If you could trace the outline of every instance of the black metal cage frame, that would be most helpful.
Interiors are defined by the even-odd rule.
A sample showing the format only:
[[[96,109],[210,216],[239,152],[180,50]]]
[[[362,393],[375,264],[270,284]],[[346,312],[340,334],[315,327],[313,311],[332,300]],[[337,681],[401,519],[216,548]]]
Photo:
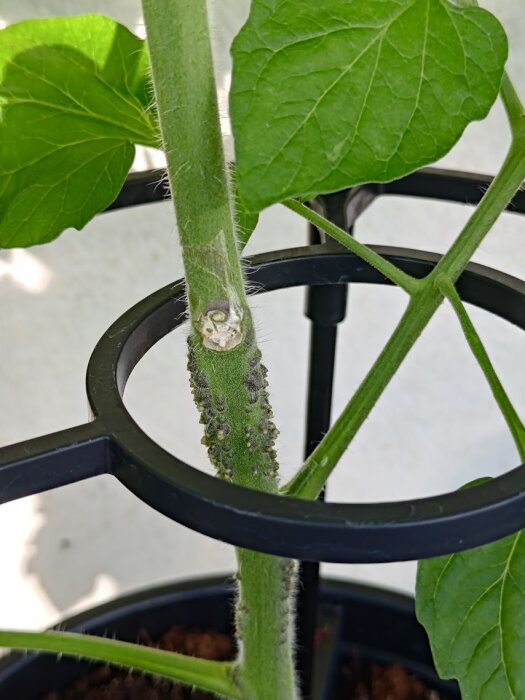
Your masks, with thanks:
[[[157,291],[131,308],[106,331],[94,350],[87,371],[87,391],[93,419],[83,425],[0,449],[0,503],[105,473],[112,474],[141,499],[170,518],[200,532],[235,545],[307,561],[350,562],[379,562],[408,560],[459,551],[505,535],[525,526],[525,465],[471,490],[406,501],[356,504],[309,502],[254,491],[222,481],[189,466],[151,441],[130,416],[122,400],[126,381],[139,360],[159,339],[183,323],[185,316],[183,280]],[[337,323],[344,319],[347,284],[354,283],[390,284],[379,272],[341,247],[325,243],[254,256],[247,273],[259,293],[294,286],[306,286],[310,290],[306,314],[313,320],[308,415],[307,451],[311,450],[328,428]],[[370,185],[318,198],[330,219],[350,230],[360,213],[378,196],[393,193],[475,203],[488,183],[485,177],[427,169],[388,185]],[[458,289],[463,299],[525,329],[525,282],[471,262],[459,280]],[[375,247],[376,251],[408,273],[420,279],[430,273],[439,258],[436,254],[401,248]],[[140,203],[164,196],[152,183],[152,173],[131,177],[113,208]],[[508,208],[522,214],[525,210],[525,195],[521,191]],[[316,368],[321,368],[322,377],[316,377]]]
[[[156,342],[183,322],[185,316],[183,280],[157,291],[131,308],[106,331],[94,350],[87,369],[87,392],[92,415],[88,423],[0,449],[0,504],[102,474],[111,474],[141,499],[170,518],[204,534],[235,545],[310,562],[303,567],[302,617],[304,648],[303,668],[308,668],[315,615],[318,568],[316,562],[381,562],[420,559],[470,548],[501,537],[525,526],[525,464],[486,483],[465,491],[399,502],[358,504],[310,502],[257,492],[228,483],[195,469],[160,447],[140,429],[127,411],[123,401],[124,385],[138,362]],[[312,245],[253,257],[246,273],[260,293],[293,286],[307,286],[307,315],[311,321],[310,364],[308,383],[306,453],[310,453],[329,427],[338,323],[345,318],[347,285],[359,283],[390,284],[380,273],[312,228],[310,232]],[[428,168],[394,182],[381,185],[368,185],[317,198],[317,205],[329,219],[349,232],[362,212],[380,195],[402,195],[476,204],[491,181],[483,176]],[[498,271],[470,263],[457,283],[461,298],[491,312],[525,330],[525,282]],[[158,184],[158,172],[132,174],[110,210],[165,199],[166,193]],[[375,247],[376,251],[409,274],[421,278],[430,273],[440,256],[433,253],[393,247]],[[509,211],[525,214],[525,192],[520,191],[509,205]]]

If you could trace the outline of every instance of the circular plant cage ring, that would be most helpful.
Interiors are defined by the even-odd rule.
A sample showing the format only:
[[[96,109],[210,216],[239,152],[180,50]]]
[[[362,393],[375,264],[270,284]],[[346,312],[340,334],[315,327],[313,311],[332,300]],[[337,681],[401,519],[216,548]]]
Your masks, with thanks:
[[[180,281],[162,289],[135,305],[111,326],[96,346],[88,366],[87,383],[88,398],[98,431],[110,438],[115,476],[138,497],[166,516],[203,534],[245,548],[312,561],[363,563],[413,560],[455,552],[498,539],[525,526],[525,464],[472,489],[406,501],[354,504],[300,500],[251,490],[221,480],[192,467],[165,451],[142,431],[129,414],[122,400],[125,384],[137,363],[158,340],[185,322],[184,283]],[[391,284],[377,271],[349,252],[313,246],[253,257],[247,274],[260,293],[295,286],[358,283]],[[525,282],[480,265],[469,264],[457,285],[463,299],[525,329]],[[376,251],[409,274],[422,278],[432,270],[440,256],[434,254],[399,248],[374,247]]]

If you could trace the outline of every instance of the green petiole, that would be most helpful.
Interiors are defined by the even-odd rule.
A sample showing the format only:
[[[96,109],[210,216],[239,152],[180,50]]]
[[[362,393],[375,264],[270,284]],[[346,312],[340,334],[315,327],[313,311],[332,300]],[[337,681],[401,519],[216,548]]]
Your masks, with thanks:
[[[525,462],[525,427],[510,400],[495,370],[484,346],[473,324],[455,287],[446,277],[437,279],[437,284],[440,290],[450,303],[456,313],[466,339],[477,361],[485,376],[500,410],[509,428],[522,461]]]
[[[34,650],[83,658],[95,661],[102,661],[114,665],[159,676],[236,700],[245,700],[244,695],[234,681],[234,669],[232,663],[211,661],[181,654],[110,639],[74,633],[56,631],[44,632],[0,631],[0,646],[23,650]]]
[[[345,231],[305,205],[295,200],[287,200],[281,204],[298,214],[318,228],[376,269],[380,271],[383,275],[410,295],[415,294],[420,285],[420,281],[408,275],[384,258],[351,236]]]

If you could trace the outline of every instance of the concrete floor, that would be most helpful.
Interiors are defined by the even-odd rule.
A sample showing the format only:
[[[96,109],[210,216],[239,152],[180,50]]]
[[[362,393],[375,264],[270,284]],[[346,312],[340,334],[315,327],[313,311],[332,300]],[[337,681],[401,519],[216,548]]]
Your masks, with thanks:
[[[100,216],[81,233],[69,230],[53,245],[22,251],[0,251],[0,446],[84,422],[87,410],[83,387],[86,362],[99,336],[116,317],[137,300],[181,275],[181,264],[169,202]],[[191,532],[150,510],[108,476],[8,504],[0,508],[0,627],[36,628],[121,593],[164,581],[233,570],[234,558],[230,547]],[[371,415],[331,481],[328,495],[339,500],[386,500],[437,493],[452,489],[479,475],[498,474],[518,464],[516,451],[450,311],[442,308]],[[279,450],[285,473],[300,464],[303,440],[303,415],[297,409],[304,401],[308,326],[302,315],[302,290],[291,290],[254,299],[253,304],[270,380],[277,421],[281,429]],[[126,402],[138,422],[164,446],[202,468],[207,468],[195,413],[188,392],[183,355],[184,333],[178,333],[160,343],[140,364],[130,382]],[[352,288],[349,310],[340,338],[334,406],[336,416],[374,359],[403,309],[403,295],[393,289]],[[466,206],[390,199],[377,202],[358,223],[359,240],[444,251],[472,211]],[[516,406],[525,415],[525,335],[480,310],[471,313]],[[494,174],[509,142],[502,107],[497,103],[485,123],[472,125],[441,165]],[[134,0],[0,0],[0,23],[10,23],[24,18],[93,11],[107,13],[141,31],[140,4]],[[506,213],[483,244],[474,259],[520,277],[525,275],[525,221]],[[525,18],[521,0],[495,0],[483,3],[502,19],[511,40],[510,72],[525,96]],[[300,244],[305,240],[303,224],[276,206],[265,212],[249,249],[253,252]],[[226,47],[247,13],[246,0],[224,0],[213,6],[219,85],[225,95],[229,71]],[[373,566],[324,565],[324,572],[410,591],[413,587],[414,563]],[[151,156],[142,153],[136,167],[151,165]]]

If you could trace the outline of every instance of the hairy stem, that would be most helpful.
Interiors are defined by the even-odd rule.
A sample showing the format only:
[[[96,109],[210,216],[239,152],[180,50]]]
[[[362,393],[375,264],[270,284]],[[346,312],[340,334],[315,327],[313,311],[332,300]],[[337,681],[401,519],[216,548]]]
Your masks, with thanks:
[[[190,339],[189,365],[192,377],[192,388],[205,425],[204,443],[208,446],[208,453],[220,476],[235,483],[262,491],[276,492],[278,487],[276,455],[273,448],[276,432],[266,390],[266,371],[260,361],[261,355],[255,344],[252,329],[239,346],[228,352],[217,352],[206,349],[196,336]],[[236,677],[246,693],[245,700],[291,700],[296,697],[292,652],[291,610],[293,603],[293,574],[289,560],[238,548],[236,552],[239,566],[238,581],[239,589],[235,623],[241,648]]]
[[[252,319],[246,299],[237,246],[228,177],[222,145],[205,0],[143,0],[143,4],[159,118],[182,248],[192,329],[189,339],[189,367],[193,392],[205,429],[204,442],[220,477],[257,490],[276,492],[278,488],[276,455],[274,449],[276,432],[266,390],[265,370],[256,343]],[[237,553],[239,564],[239,591],[236,620],[240,651],[234,677],[246,700],[295,700],[295,692],[290,617],[291,599],[291,565],[287,560],[239,549]]]
[[[467,312],[455,287],[447,278],[439,278],[438,283],[439,288],[449,301],[457,315],[466,339],[477,361],[485,376],[500,410],[512,435],[521,460],[525,462],[525,426],[519,417],[506,392],[495,370],[484,346]]]
[[[232,315],[232,342],[240,340],[234,333],[241,330],[246,303],[235,237],[231,202],[221,136],[211,53],[207,25],[206,4],[201,0],[143,0],[143,6],[152,66],[153,81],[164,149],[167,161],[169,182],[174,202],[187,282],[190,315],[194,329],[201,334],[208,313],[218,310]]]

